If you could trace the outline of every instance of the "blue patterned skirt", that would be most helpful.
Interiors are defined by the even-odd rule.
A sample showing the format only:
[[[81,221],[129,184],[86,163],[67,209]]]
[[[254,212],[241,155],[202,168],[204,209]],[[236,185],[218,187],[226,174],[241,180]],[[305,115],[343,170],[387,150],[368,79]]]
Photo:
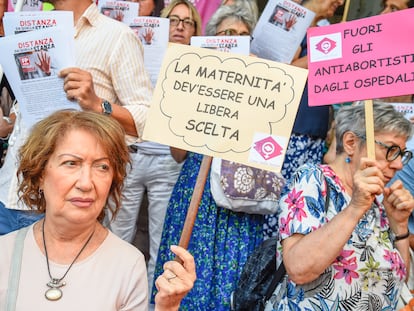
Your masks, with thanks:
[[[263,239],[263,223],[264,217],[260,215],[251,215],[243,213],[236,213],[226,209],[218,207],[215,203],[210,190],[210,180],[207,178],[188,249],[195,258],[197,277],[194,287],[182,301],[180,309],[192,311],[201,310],[230,310],[230,294],[234,290],[247,258]],[[202,155],[188,152],[187,158],[183,166],[168,205],[156,267],[154,280],[163,272],[162,266],[167,261],[173,259],[173,255],[169,249],[169,245],[178,244],[188,208],[202,159]],[[155,286],[152,295],[152,301],[155,294]]]

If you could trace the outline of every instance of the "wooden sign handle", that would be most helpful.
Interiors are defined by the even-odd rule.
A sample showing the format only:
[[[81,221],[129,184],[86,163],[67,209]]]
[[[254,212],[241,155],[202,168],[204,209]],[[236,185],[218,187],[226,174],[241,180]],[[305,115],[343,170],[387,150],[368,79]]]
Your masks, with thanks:
[[[344,9],[343,15],[342,16],[342,20],[340,21],[345,22],[347,21],[348,14],[349,12],[350,2],[352,1],[348,0],[345,0]]]
[[[197,215],[199,206],[201,201],[205,186],[206,181],[209,176],[210,166],[211,168],[212,157],[204,155],[202,160],[194,189],[184,224],[179,243],[179,247],[180,246],[187,249],[191,236],[194,225]],[[176,258],[177,261],[180,261],[179,258]]]
[[[367,154],[368,158],[375,160],[375,144],[374,131],[373,110],[373,101],[371,100],[365,100],[365,118],[366,134],[366,138]]]

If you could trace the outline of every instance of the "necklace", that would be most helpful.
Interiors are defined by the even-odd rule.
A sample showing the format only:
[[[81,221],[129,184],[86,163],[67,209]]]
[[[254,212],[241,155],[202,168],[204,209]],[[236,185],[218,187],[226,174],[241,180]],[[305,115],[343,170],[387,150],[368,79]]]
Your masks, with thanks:
[[[50,288],[46,290],[45,295],[46,299],[53,301],[59,300],[63,294],[60,288],[66,285],[66,284],[63,280],[71,268],[90,241],[94,234],[95,228],[84,244],[81,249],[72,262],[64,274],[61,278],[54,278],[51,276],[49,262],[48,254],[46,246],[45,238],[44,229],[45,220],[43,220],[42,227],[42,232],[43,244],[45,252],[48,273],[51,281],[46,284]]]

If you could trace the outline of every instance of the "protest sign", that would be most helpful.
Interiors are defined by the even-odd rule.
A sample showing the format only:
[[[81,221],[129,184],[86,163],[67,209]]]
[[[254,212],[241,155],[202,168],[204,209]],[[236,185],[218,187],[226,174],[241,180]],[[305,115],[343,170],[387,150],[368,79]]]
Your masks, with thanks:
[[[207,155],[221,158],[272,171],[280,171],[307,75],[307,70],[300,68],[253,57],[238,55],[183,45],[171,44],[167,49],[155,90],[144,132],[143,139],[152,141]]]
[[[314,106],[358,100],[387,97],[413,93],[414,77],[414,43],[411,36],[414,31],[413,8],[401,11],[323,27],[309,28],[308,33],[309,105]]]

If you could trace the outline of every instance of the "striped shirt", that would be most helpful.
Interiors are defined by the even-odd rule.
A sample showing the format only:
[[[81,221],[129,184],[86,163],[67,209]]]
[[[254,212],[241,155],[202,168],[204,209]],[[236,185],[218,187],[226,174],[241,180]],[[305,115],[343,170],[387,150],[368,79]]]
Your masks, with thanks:
[[[75,27],[75,50],[77,66],[91,73],[94,80],[94,88],[97,95],[113,104],[117,104],[126,108],[132,114],[139,137],[142,134],[152,94],[152,88],[149,76],[144,68],[143,49],[140,41],[134,33],[127,25],[100,14],[96,5],[92,3],[78,21]],[[134,142],[131,137],[127,140],[130,143]]]

